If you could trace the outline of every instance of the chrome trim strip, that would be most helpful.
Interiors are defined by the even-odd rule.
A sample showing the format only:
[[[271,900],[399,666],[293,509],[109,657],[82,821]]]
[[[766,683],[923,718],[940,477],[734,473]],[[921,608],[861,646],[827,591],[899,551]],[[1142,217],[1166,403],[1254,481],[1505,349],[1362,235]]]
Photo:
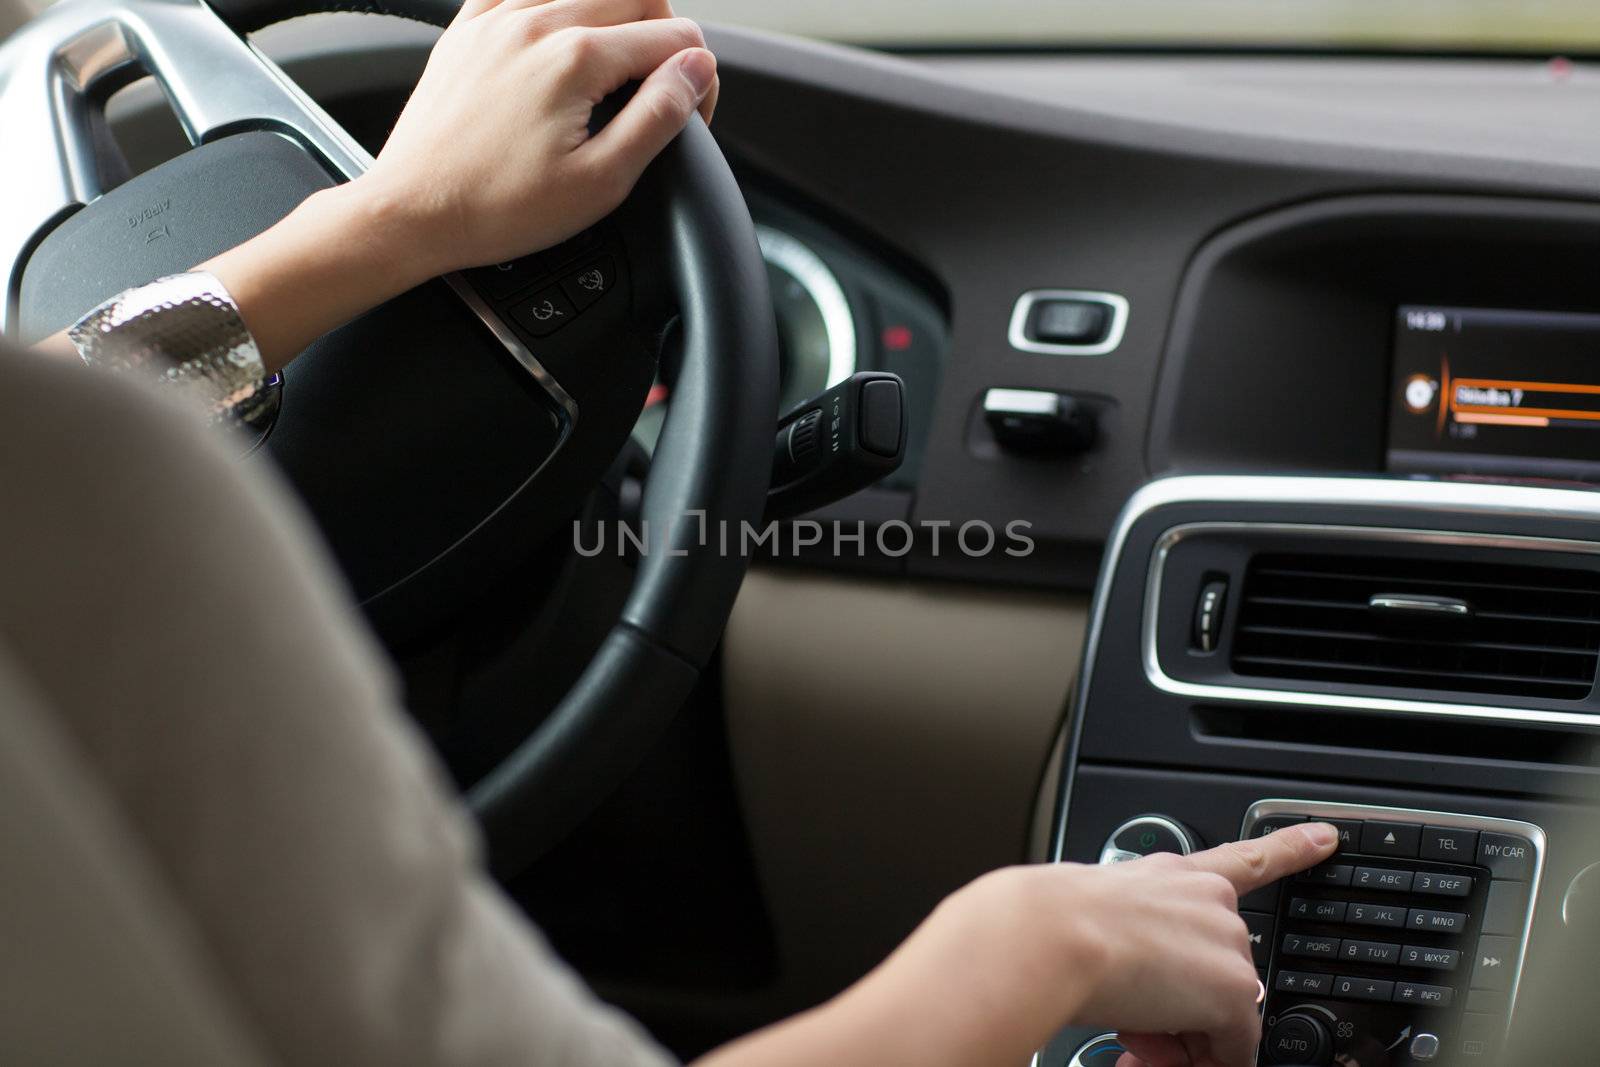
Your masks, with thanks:
[[[1131,496],[1113,525],[1095,589],[1082,663],[1075,686],[1070,718],[1064,728],[1071,731],[1064,755],[1050,856],[1059,862],[1063,854],[1087,702],[1109,602],[1109,591],[1133,525],[1148,511],[1182,502],[1319,504],[1370,507],[1401,507],[1428,513],[1570,519],[1600,523],[1600,493],[1582,490],[1385,478],[1228,475],[1194,475],[1165,478],[1148,483]]]
[[[1269,688],[1239,684],[1222,685],[1190,682],[1172,678],[1162,667],[1157,646],[1162,575],[1170,550],[1184,539],[1204,533],[1270,533],[1372,543],[1397,543],[1463,545],[1600,555],[1600,543],[1576,540],[1375,527],[1280,523],[1202,522],[1169,528],[1156,544],[1146,582],[1141,648],[1146,678],[1157,689],[1175,695],[1205,700],[1215,700],[1498,721],[1550,724],[1600,730],[1600,714],[1436,701],[1425,701]]]
[[[1334,802],[1272,798],[1258,801],[1247,810],[1241,825],[1240,840],[1246,840],[1250,829],[1261,819],[1279,815],[1307,815],[1315,819],[1376,819],[1509,834],[1527,838],[1534,845],[1535,857],[1516,968],[1509,991],[1506,1021],[1508,1029],[1514,1011],[1532,929],[1543,872],[1547,839],[1542,827],[1524,821],[1447,812]],[[1470,988],[1471,975],[1470,970],[1465,978]]]
[[[13,333],[23,268],[30,251],[56,221],[102,194],[85,110],[89,96],[103,79],[135,63],[156,79],[192,145],[250,128],[284,133],[315,154],[333,174],[352,180],[369,168],[374,159],[274,63],[251,43],[237,36],[202,0],[64,0],[44,10],[0,44],[0,157],[14,161],[0,178],[5,210],[0,213],[0,337]],[[577,405],[503,321],[455,274],[445,279],[525,370],[553,397],[571,422],[577,421]]]
[[[984,393],[983,410],[987,414],[1036,415],[1057,416],[1061,405],[1061,396],[1053,391],[1029,389],[991,388]]]
[[[1375,594],[1368,599],[1368,607],[1376,611],[1458,616],[1468,616],[1474,613],[1472,606],[1467,601],[1457,598],[1402,594]]]
[[[1120,344],[1124,335],[1129,314],[1129,302],[1124,296],[1107,292],[1058,289],[1031,290],[1021,295],[1014,306],[1008,329],[1008,340],[1012,347],[1020,351],[1039,354],[1089,356],[1098,356],[1112,353]],[[1047,343],[1030,339],[1026,330],[1028,319],[1034,304],[1041,300],[1079,300],[1103,304],[1111,309],[1112,318],[1105,340],[1096,344],[1080,345]]]

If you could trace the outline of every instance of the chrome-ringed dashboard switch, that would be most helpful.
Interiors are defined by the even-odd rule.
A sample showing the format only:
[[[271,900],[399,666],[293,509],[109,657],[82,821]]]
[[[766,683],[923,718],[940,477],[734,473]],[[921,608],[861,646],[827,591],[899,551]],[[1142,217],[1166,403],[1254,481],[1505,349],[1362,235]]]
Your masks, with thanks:
[[[1008,330],[1008,339],[1013,348],[1028,353],[1055,355],[1100,356],[1115,351],[1123,339],[1129,314],[1129,303],[1125,297],[1107,291],[1063,290],[1032,290],[1021,295],[1014,306]],[[1040,317],[1057,309],[1098,313],[1091,322],[1088,314],[1081,315],[1082,322],[1067,325],[1058,333],[1046,328]]]
[[[1404,1049],[1413,1062],[1492,1064],[1508,1029],[1523,968],[1546,851],[1544,830],[1532,823],[1456,813],[1306,800],[1272,799],[1252,803],[1240,827],[1243,840],[1308,819],[1332,822],[1341,829],[1341,850],[1327,863],[1252,895],[1251,908],[1271,914],[1263,1063],[1327,1063],[1363,1048]],[[1332,1015],[1327,1027],[1285,1022],[1313,1007]],[[1297,1049],[1315,1058],[1293,1059]]]
[[[1160,852],[1188,855],[1203,847],[1198,837],[1179,821],[1161,814],[1144,814],[1129,820],[1119,826],[1108,836],[1099,856],[1099,864],[1106,865],[1129,861]]]

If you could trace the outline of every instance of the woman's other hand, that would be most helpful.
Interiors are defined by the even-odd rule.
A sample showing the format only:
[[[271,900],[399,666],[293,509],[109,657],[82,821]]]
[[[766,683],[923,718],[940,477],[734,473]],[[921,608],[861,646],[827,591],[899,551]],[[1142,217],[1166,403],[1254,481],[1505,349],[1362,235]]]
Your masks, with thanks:
[[[469,0],[441,37],[409,102],[372,169],[352,184],[393,227],[401,227],[427,275],[499,262],[557,243],[606,216],[628,195],[647,164],[679,133],[697,109],[708,119],[717,94],[716,64],[696,23],[672,16],[666,0]],[[636,93],[605,127],[591,137],[589,123],[596,104],[631,80],[641,82]]]

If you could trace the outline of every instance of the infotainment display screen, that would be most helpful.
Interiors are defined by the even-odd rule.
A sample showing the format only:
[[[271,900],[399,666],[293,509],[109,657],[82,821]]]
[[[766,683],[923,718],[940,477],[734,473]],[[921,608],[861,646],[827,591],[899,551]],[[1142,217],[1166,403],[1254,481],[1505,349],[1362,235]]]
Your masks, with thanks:
[[[1387,461],[1391,471],[1600,481],[1600,315],[1430,306],[1402,306],[1397,311]]]

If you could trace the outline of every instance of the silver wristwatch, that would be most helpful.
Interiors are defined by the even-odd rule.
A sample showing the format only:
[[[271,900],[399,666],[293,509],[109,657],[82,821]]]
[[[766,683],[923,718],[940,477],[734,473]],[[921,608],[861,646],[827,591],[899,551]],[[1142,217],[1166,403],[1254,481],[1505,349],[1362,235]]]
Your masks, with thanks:
[[[141,373],[157,381],[173,384],[195,399],[213,420],[250,423],[267,396],[265,368],[257,345],[226,288],[209,272],[195,271],[166,277],[122,292],[85,315],[68,330],[68,336],[86,364]]]

